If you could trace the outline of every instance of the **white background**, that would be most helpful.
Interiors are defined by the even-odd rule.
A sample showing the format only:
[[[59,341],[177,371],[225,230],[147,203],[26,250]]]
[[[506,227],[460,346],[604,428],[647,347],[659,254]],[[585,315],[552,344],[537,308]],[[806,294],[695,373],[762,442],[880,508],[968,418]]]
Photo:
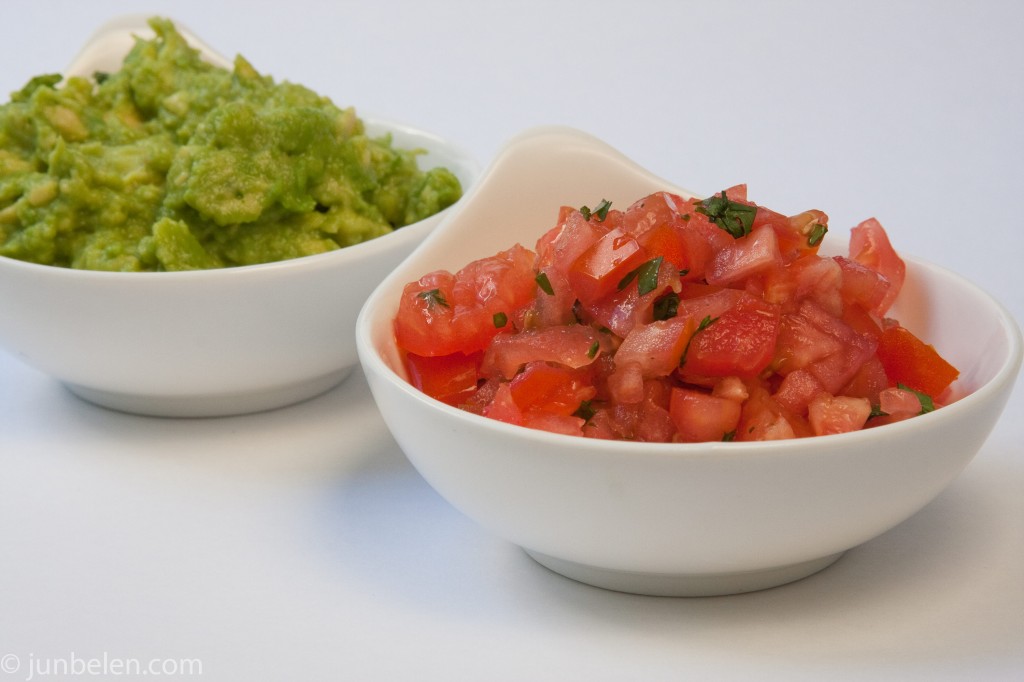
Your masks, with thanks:
[[[1023,679],[1024,664],[1024,388],[1020,384],[992,438],[952,486],[919,514],[809,579],[762,593],[714,599],[644,598],[589,588],[555,575],[460,515],[429,489],[401,455],[378,417],[361,374],[319,399],[271,413],[219,420],[159,420],[113,413],[79,401],[55,382],[0,351],[0,656],[17,655],[22,669],[0,679],[25,679],[32,658],[198,658],[208,680],[328,680]],[[508,138],[533,124],[566,123],[595,134],[667,179],[703,194],[745,181],[754,200],[790,214],[815,206],[831,214],[834,240],[859,220],[875,215],[886,225],[897,248],[957,271],[992,293],[1024,321],[1024,174],[1024,2],[696,2],[678,1],[492,3],[451,0],[391,2],[4,1],[0,91],[7,94],[38,73],[60,71],[97,26],[120,13],[160,13],[176,18],[225,54],[243,53],[262,72],[309,85],[344,105],[421,127],[457,141],[485,164]]]

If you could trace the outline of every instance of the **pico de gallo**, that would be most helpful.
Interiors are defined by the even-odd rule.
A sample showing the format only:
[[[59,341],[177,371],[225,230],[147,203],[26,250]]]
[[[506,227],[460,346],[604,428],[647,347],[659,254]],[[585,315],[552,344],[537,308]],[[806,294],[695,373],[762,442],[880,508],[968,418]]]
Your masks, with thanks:
[[[828,217],[816,209],[789,217],[748,201],[744,184],[702,200],[657,191],[620,211],[605,200],[592,207],[561,207],[555,224],[529,249],[519,244],[453,272],[434,271],[405,286],[393,326],[411,384],[438,400],[493,419],[532,428],[585,437],[660,442],[771,440],[848,432],[906,419],[941,407],[959,373],[935,349],[886,314],[904,282],[905,267],[878,221],[869,218],[851,230],[848,256],[827,257],[817,254],[828,229]]]

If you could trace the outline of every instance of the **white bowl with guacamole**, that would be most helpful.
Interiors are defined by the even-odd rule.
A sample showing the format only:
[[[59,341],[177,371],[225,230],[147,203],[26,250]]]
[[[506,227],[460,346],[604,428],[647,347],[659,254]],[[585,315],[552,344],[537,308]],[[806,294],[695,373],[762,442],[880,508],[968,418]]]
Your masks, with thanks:
[[[341,381],[357,363],[353,327],[358,310],[376,284],[419,244],[479,173],[476,162],[450,142],[402,124],[362,118],[303,87],[262,76],[240,56],[230,63],[169,21],[126,16],[99,30],[63,77],[37,76],[0,111],[0,346],[61,381],[80,397],[117,410],[167,416],[213,416],[271,409],[317,395]]]

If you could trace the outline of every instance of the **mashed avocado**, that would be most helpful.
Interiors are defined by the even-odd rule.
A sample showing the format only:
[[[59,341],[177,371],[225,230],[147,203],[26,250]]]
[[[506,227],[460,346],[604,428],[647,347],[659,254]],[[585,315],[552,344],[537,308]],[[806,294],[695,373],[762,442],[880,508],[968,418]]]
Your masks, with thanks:
[[[342,109],[307,88],[261,75],[240,56],[230,71],[205,63],[167,20],[153,18],[154,40],[138,40],[118,72],[86,78],[36,77],[0,108],[0,255],[48,265],[115,271],[171,271],[255,264],[317,254],[371,239],[436,213],[459,199],[460,183],[448,169],[418,170],[416,152],[394,149],[389,138],[370,138],[352,108]]]

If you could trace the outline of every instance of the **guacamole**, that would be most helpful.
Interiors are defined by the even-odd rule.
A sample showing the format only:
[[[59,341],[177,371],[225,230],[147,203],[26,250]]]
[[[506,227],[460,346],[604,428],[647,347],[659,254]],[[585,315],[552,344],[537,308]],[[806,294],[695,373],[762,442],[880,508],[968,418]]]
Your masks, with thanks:
[[[461,197],[460,183],[448,169],[419,170],[415,151],[394,148],[389,137],[369,137],[353,108],[341,108],[307,88],[260,74],[240,56],[231,71],[205,63],[166,19],[153,19],[154,40],[138,39],[117,73],[62,79],[58,74],[35,77],[0,108],[0,255],[48,265],[112,271],[174,271],[258,264],[326,252],[377,237],[436,213]]]

